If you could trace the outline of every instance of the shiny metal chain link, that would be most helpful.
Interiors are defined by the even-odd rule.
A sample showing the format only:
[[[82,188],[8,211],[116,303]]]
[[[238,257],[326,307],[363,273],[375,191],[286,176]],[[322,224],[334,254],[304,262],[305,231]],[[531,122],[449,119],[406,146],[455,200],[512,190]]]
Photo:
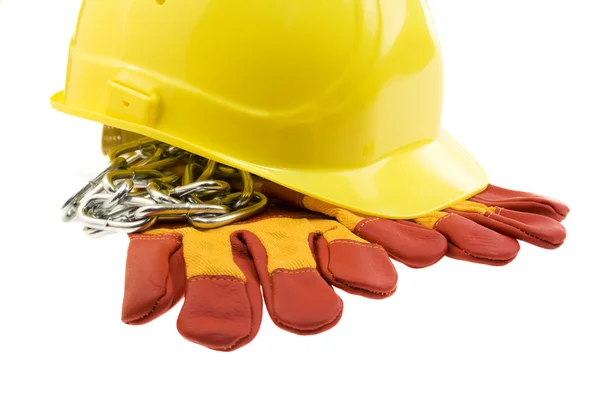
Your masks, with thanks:
[[[267,199],[262,193],[254,192],[252,176],[247,172],[238,170],[195,155],[164,143],[148,138],[144,138],[117,146],[107,153],[110,161],[105,169],[80,190],[66,201],[62,208],[63,221],[77,220],[84,225],[84,232],[95,235],[107,232],[141,232],[151,227],[159,220],[182,222],[201,229],[216,228],[248,218],[262,211],[267,204]],[[241,191],[232,191],[232,183],[236,183],[235,187],[242,187]]]

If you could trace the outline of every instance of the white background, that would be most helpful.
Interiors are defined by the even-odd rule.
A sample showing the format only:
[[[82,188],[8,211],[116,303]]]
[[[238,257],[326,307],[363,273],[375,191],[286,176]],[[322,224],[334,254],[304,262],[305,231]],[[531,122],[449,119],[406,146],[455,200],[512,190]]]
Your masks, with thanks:
[[[245,398],[285,399],[289,398],[500,399],[600,399],[600,275],[598,219],[598,146],[600,106],[600,13],[597,1],[483,0],[429,0],[443,46],[446,79],[444,125],[486,168],[493,184],[540,193],[563,200],[573,210],[565,222],[569,236],[563,248],[549,252],[523,243],[519,257],[507,267],[493,268],[445,259],[433,267],[418,271],[399,265],[399,292],[388,300],[377,302],[340,293],[345,302],[344,316],[336,328],[317,336],[301,337],[276,329],[266,314],[259,335],[250,345],[232,353],[218,353],[185,341],[177,332],[175,324],[179,307],[145,327],[129,327],[119,321],[127,240],[124,234],[94,240],[86,238],[76,225],[62,224],[59,211],[61,203],[105,165],[99,149],[100,126],[52,111],[47,98],[62,87],[68,45],[80,3],[73,0],[49,1],[3,0],[0,7],[0,132],[2,136],[1,240],[0,341],[0,399]]]

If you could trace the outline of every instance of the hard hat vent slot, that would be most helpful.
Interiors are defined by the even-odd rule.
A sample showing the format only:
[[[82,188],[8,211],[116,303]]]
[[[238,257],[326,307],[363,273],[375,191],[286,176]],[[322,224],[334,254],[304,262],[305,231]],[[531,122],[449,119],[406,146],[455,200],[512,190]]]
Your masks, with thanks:
[[[158,5],[162,5],[167,1],[165,0],[155,0],[155,3]]]

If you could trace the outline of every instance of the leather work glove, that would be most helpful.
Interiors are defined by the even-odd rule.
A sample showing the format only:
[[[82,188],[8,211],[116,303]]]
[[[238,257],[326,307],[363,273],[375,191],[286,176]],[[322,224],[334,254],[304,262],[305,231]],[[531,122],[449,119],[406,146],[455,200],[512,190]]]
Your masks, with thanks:
[[[553,249],[562,245],[566,237],[566,230],[560,222],[568,215],[569,208],[562,202],[534,194],[510,190],[490,185],[481,193],[465,201],[460,202],[447,209],[412,220],[392,220],[362,215],[328,204],[271,182],[263,181],[259,190],[267,196],[284,200],[303,208],[333,217],[361,238],[384,247],[392,258],[414,268],[427,267],[437,262],[444,256],[476,263],[498,266],[506,265],[516,257],[520,249],[519,240],[547,249]]]
[[[181,298],[186,297],[177,320],[178,332],[188,340],[215,350],[232,351],[248,343],[257,335],[261,322],[264,296],[266,307],[273,322],[282,329],[302,335],[315,334],[331,328],[340,320],[343,308],[342,300],[334,291],[331,285],[348,292],[370,298],[385,298],[395,293],[397,281],[396,270],[384,249],[356,236],[338,222],[303,210],[271,206],[268,210],[248,220],[214,229],[202,230],[192,227],[170,227],[165,225],[137,234],[131,234],[127,257],[122,319],[126,324],[137,325],[148,323],[171,309]]]

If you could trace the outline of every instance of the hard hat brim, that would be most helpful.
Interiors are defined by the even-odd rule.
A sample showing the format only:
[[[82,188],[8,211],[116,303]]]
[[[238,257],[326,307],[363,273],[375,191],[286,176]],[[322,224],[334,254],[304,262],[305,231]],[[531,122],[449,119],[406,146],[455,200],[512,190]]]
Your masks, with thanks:
[[[484,190],[488,184],[488,178],[484,170],[470,154],[443,129],[435,139],[420,142],[399,149],[368,166],[341,170],[309,169],[283,169],[249,163],[204,147],[199,143],[187,142],[152,128],[66,105],[62,90],[51,97],[51,105],[59,111],[141,134],[224,164],[244,170],[325,202],[366,215],[394,219],[412,219],[434,211],[442,210],[459,201],[464,200]]]
[[[393,219],[410,219],[422,216],[433,211],[442,210],[457,202],[468,199],[484,190],[488,184],[488,178],[482,167],[443,129],[437,139],[403,148],[366,167],[341,171],[300,170],[296,171],[267,169],[257,170],[256,174],[318,199],[365,215]]]

